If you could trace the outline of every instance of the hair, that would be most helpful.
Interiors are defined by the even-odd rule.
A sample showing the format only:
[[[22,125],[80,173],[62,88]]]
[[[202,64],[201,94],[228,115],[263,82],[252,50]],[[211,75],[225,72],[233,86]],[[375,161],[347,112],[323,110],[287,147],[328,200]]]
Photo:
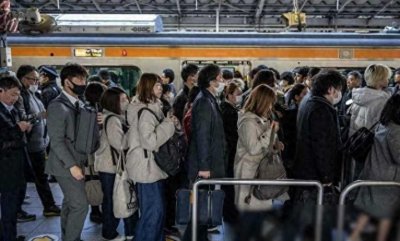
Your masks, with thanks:
[[[287,81],[288,81],[288,85],[290,85],[294,84],[294,78],[292,72],[286,71],[287,72],[283,72],[281,75],[281,79]]]
[[[140,102],[147,104],[152,102],[156,100],[156,98],[154,95],[153,90],[154,86],[157,82],[158,83],[162,84],[161,79],[157,74],[151,73],[143,73],[141,76],[137,85],[136,93]]]
[[[101,70],[98,72],[98,76],[103,80],[110,80],[110,74],[108,70]]]
[[[205,66],[200,70],[198,78],[198,86],[202,89],[208,88],[210,85],[210,81],[216,80],[217,76],[221,73],[220,67],[214,64],[210,64]]]
[[[197,73],[199,69],[199,67],[193,64],[189,64],[184,66],[181,72],[181,75],[183,82],[186,82],[189,76],[197,74]]]
[[[258,67],[252,69],[249,73],[249,75],[250,79],[254,79],[255,75],[261,70],[264,69],[268,69],[268,67],[264,65],[261,65],[257,66]]]
[[[288,105],[290,105],[295,98],[296,95],[300,95],[302,92],[306,87],[304,84],[295,84],[291,89],[288,94]]]
[[[293,72],[303,76],[304,77],[306,77],[309,71],[309,67],[305,66],[301,67],[295,68]]]
[[[190,104],[194,102],[197,96],[200,92],[200,88],[198,86],[194,86],[189,92],[188,99],[188,103]]]
[[[238,78],[243,79],[243,76],[241,72],[237,70],[235,70],[234,73],[234,78]]]
[[[352,76],[353,76],[361,82],[362,80],[362,74],[358,71],[352,71],[348,73],[347,76],[347,77]]]
[[[396,74],[400,74],[400,68],[399,68],[395,70],[394,71],[395,76]]]
[[[49,78],[50,81],[55,81],[58,76],[57,72],[53,67],[49,66],[48,66],[43,65],[38,68],[40,74],[42,74]]]
[[[309,68],[309,70],[307,74],[308,77],[311,78],[318,74],[320,71],[321,73],[321,68],[315,67],[311,67],[313,68]]]
[[[386,85],[388,80],[392,75],[392,72],[390,68],[385,65],[381,64],[372,64],[367,67],[364,73],[365,80],[368,86],[372,87],[376,87],[382,84]]]
[[[163,72],[164,76],[167,78],[169,78],[169,83],[172,83],[174,81],[175,77],[174,71],[172,69],[166,68],[168,69],[164,69]]]
[[[101,78],[100,77],[96,75],[93,75],[88,78],[88,82],[95,82],[102,83]]]
[[[400,94],[393,94],[386,103],[383,109],[380,117],[380,121],[382,125],[387,126],[392,120],[395,124],[400,125]]]
[[[118,75],[118,74],[113,71],[109,71],[110,78],[112,82],[116,83],[120,83],[120,79]]]
[[[274,68],[270,67],[269,70],[271,70],[274,74],[276,80],[279,80],[281,78],[280,75],[279,71]]]
[[[326,94],[328,94],[328,90],[332,87],[336,89],[342,87],[343,83],[345,83],[345,79],[343,75],[341,75],[338,71],[332,70],[325,70],[320,72],[320,73],[313,77],[312,88],[312,94],[316,96],[323,96]]]
[[[245,112],[250,112],[254,113],[259,116],[262,117],[270,107],[274,105],[277,99],[276,95],[273,89],[267,85],[263,84],[262,84],[253,89],[248,99],[245,103],[244,108]]]
[[[39,72],[38,71],[34,66],[30,65],[21,65],[18,69],[16,74],[17,78],[21,81],[23,77],[30,73],[34,71],[35,71]]]
[[[223,79],[228,80],[233,79],[234,77],[234,75],[232,71],[228,70],[226,70],[226,69],[222,71],[222,75]]]
[[[240,87],[237,83],[233,82],[230,82],[229,84],[225,86],[224,93],[224,95],[227,99],[228,95],[232,95],[236,90],[240,88]]]
[[[122,89],[118,87],[111,87],[105,91],[101,98],[101,106],[105,109],[119,115],[123,113],[122,112],[120,102],[120,94],[124,94],[129,98],[126,92]]]
[[[20,83],[16,77],[12,76],[5,76],[0,78],[0,88],[5,89],[3,90],[7,90],[18,87],[17,88],[21,89],[22,87]]]
[[[255,76],[253,82],[253,88],[254,88],[262,84],[265,84],[271,87],[274,87],[275,83],[275,76],[273,72],[271,70],[267,69],[261,69]]]
[[[60,73],[61,82],[62,86],[65,86],[65,80],[68,79],[76,77],[80,77],[87,78],[88,74],[87,70],[82,66],[76,63],[67,63],[63,68]]]
[[[171,86],[168,84],[162,84],[162,90],[163,88],[162,93],[163,94],[164,94],[168,92],[171,92]]]
[[[85,90],[85,91],[84,95],[86,100],[90,103],[90,105],[94,106],[98,103],[100,102],[102,95],[105,91],[107,89],[103,84],[96,82],[93,82],[89,83]]]

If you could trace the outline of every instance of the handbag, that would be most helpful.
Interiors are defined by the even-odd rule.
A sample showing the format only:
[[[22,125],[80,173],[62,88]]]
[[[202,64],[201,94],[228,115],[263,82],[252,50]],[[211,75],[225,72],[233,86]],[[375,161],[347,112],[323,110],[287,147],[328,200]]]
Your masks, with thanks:
[[[89,165],[88,167],[89,171],[89,175],[85,175],[85,189],[88,202],[91,206],[98,206],[102,204],[103,200],[103,192],[101,187],[101,183],[98,176],[94,175],[94,169],[93,165]]]
[[[197,208],[198,216],[198,224],[202,225],[206,225],[215,226],[222,225],[223,207],[224,200],[225,194],[223,190],[200,189],[198,192],[198,210]],[[192,190],[186,189],[179,189],[176,194],[176,223],[180,225],[184,225],[188,224],[191,220],[192,216]]]
[[[281,158],[280,152],[273,149],[273,146],[275,142],[275,133],[273,128],[271,134],[270,141],[267,154],[262,158],[257,169],[255,174],[254,179],[263,180],[268,180],[287,179],[286,171]],[[249,205],[251,200],[252,195],[259,200],[268,200],[276,198],[288,191],[288,187],[277,186],[257,185],[253,185],[250,187],[249,194],[245,198],[245,203]]]
[[[345,148],[348,155],[358,162],[364,163],[371,149],[374,142],[374,131],[373,131],[375,127],[379,122],[379,121],[375,123],[374,123],[371,128],[361,127],[363,128],[358,129],[355,133],[350,136],[348,140],[345,144]]]
[[[113,190],[113,210],[115,218],[127,218],[134,214],[138,210],[137,195],[136,197],[135,186],[133,180],[129,179],[125,166],[126,161],[125,160],[125,155],[122,149],[119,155],[119,158],[117,164],[115,180]]]

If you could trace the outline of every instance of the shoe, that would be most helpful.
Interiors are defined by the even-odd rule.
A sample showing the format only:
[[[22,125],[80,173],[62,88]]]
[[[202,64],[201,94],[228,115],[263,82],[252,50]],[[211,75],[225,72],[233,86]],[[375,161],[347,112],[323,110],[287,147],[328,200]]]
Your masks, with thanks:
[[[218,226],[211,226],[207,228],[208,233],[219,234],[220,233],[218,229]]]
[[[134,240],[134,236],[126,236],[126,237],[125,241],[133,241]]]
[[[102,222],[102,214],[100,213],[93,213],[93,211],[90,215],[90,221],[91,221],[97,224],[101,224]]]
[[[61,211],[59,207],[55,205],[53,205],[49,207],[44,209],[43,214],[43,216],[48,217],[60,216]]]
[[[20,223],[34,221],[36,220],[36,215],[32,214],[28,214],[28,213],[22,210],[17,213],[17,222]]]

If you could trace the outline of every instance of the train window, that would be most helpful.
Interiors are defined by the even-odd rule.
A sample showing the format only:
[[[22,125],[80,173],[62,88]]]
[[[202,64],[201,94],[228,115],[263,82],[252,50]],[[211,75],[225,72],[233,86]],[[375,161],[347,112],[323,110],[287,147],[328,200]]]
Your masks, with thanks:
[[[218,65],[221,69],[222,70],[231,70],[232,72],[237,71],[238,71],[243,75],[241,76],[246,76],[247,74],[251,69],[252,65],[251,61],[228,60],[227,60],[187,60],[182,62],[182,66],[186,65],[187,64],[195,64],[201,68],[206,65],[210,64],[214,64]]]

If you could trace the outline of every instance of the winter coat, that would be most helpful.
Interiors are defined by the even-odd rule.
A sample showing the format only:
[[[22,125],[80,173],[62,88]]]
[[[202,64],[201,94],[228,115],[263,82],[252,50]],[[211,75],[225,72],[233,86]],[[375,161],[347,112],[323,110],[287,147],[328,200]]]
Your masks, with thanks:
[[[101,133],[100,142],[100,146],[95,153],[95,163],[94,167],[96,172],[116,173],[116,165],[118,160],[118,156],[114,154],[114,158],[113,160],[111,149],[112,146],[119,153],[122,147],[123,150],[127,149],[127,137],[126,139],[122,123],[125,123],[124,117],[115,114],[105,109],[104,110],[104,120],[107,120],[107,124],[103,129]]]
[[[400,182],[400,125],[391,122],[387,126],[379,125],[376,130],[373,147],[367,159],[361,175],[361,180],[389,181]],[[398,214],[398,209],[400,206],[400,189],[397,187],[361,187],[354,205],[375,218],[392,218]]]
[[[47,110],[49,104],[51,100],[55,99],[61,92],[61,90],[59,86],[57,85],[56,81],[52,81],[45,84],[41,87],[41,98],[44,105]]]
[[[285,147],[282,153],[282,156],[287,173],[288,177],[292,179],[292,174],[294,166],[294,161],[296,149],[296,134],[297,136],[296,122],[298,111],[298,105],[294,104],[284,111],[283,117],[281,123],[281,128],[283,132],[284,137],[282,141],[284,143]]]
[[[350,124],[349,136],[350,136],[362,127],[370,128],[371,126],[379,120],[381,113],[386,102],[390,97],[389,93],[382,90],[378,90],[368,87],[364,87],[360,88],[353,89],[352,94],[353,103],[349,109],[349,114],[351,115]]]
[[[326,98],[312,95],[306,100],[306,103],[301,102],[297,120],[297,133],[296,150],[294,172],[294,177],[299,179],[308,180],[316,180],[325,183],[331,183],[337,180],[340,163],[340,155],[339,150],[341,146],[340,135],[336,110],[330,102]]]
[[[161,103],[158,99],[156,102],[145,104],[135,98],[129,105],[127,112],[127,121],[130,128],[127,134],[128,136],[128,145],[129,149],[127,155],[127,162],[126,166],[129,177],[135,182],[144,183],[153,183],[163,179],[167,179],[168,175],[164,171],[159,168],[154,159],[153,151],[158,151],[159,147],[165,143],[173,136],[175,129],[173,121],[169,118],[164,118],[161,107]],[[138,121],[138,111],[143,108],[148,108],[157,114],[158,119],[163,119],[160,123],[154,115],[148,111],[143,111]]]
[[[271,134],[270,122],[251,112],[240,113],[238,124],[238,138],[239,136],[234,166],[234,175],[235,179],[254,179],[256,171],[263,157],[267,155]],[[248,185],[241,185],[239,186],[235,186],[235,203],[240,211],[248,210],[261,210],[270,209],[272,206],[272,200],[260,201],[253,196],[249,205],[244,202],[245,197],[249,194],[250,186]]]
[[[191,138],[189,148],[188,157],[189,171],[188,169],[189,180],[195,180],[199,171],[211,171],[211,178],[220,178],[225,177],[226,173],[226,146],[223,122],[220,110],[215,97],[206,89],[202,89],[200,93],[197,96],[193,104],[192,110]]]
[[[183,89],[180,90],[175,98],[173,105],[173,108],[174,114],[180,121],[182,123],[184,116],[184,111],[186,103],[187,103],[190,89],[189,88],[187,85],[184,85]]]
[[[16,123],[21,120],[19,114],[15,107],[10,113],[0,101],[0,193],[4,191],[10,191],[21,188],[25,185],[24,168],[25,159],[27,155],[25,151],[26,142],[24,136],[24,134]]]

